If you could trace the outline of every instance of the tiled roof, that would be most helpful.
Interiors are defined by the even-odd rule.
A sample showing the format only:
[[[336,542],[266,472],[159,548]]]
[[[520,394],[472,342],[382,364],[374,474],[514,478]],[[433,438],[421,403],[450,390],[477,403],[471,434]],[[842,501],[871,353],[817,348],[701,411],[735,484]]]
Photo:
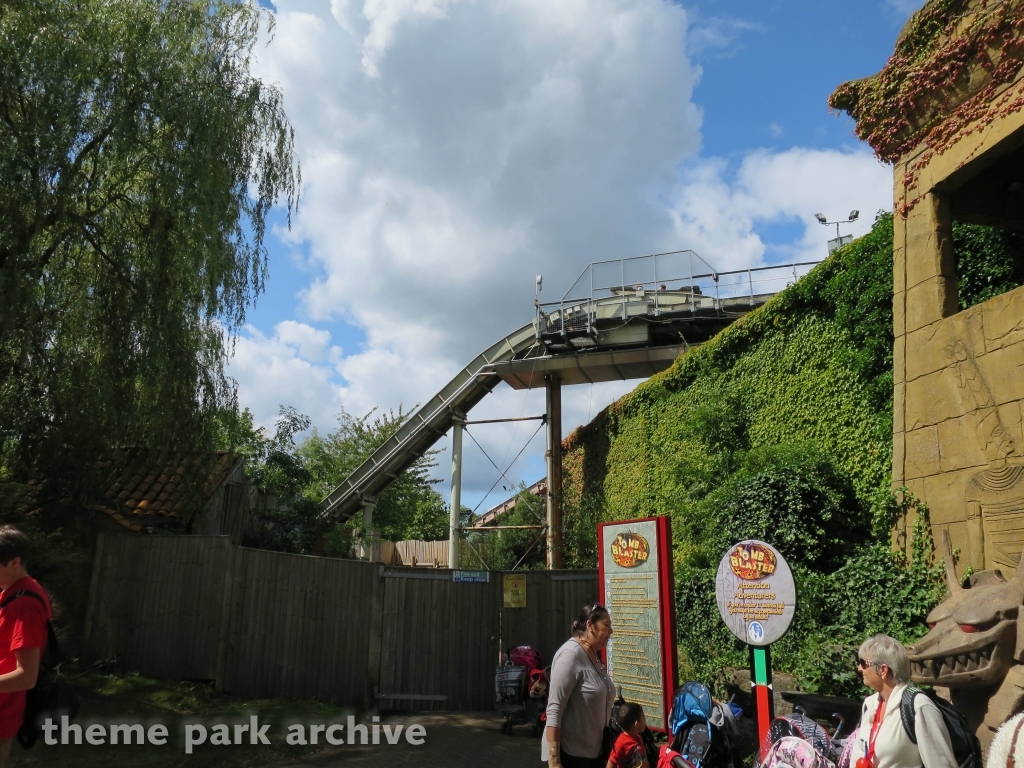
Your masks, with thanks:
[[[191,456],[164,450],[140,448],[114,449],[96,465],[101,479],[97,503],[87,504],[88,508],[108,515],[121,525],[134,531],[141,531],[143,527],[158,526],[176,520],[187,520],[202,508],[235,467],[238,460],[237,455],[224,451]],[[32,480],[26,484],[10,482],[0,483],[0,507],[31,515],[40,512],[42,483]]]
[[[186,519],[199,510],[235,467],[237,456],[224,450],[197,456],[156,449],[132,448],[115,450],[110,457],[99,463],[102,474],[102,503],[91,505],[92,509],[103,512],[125,527],[137,531],[146,525],[159,525],[175,518]]]
[[[0,483],[0,507],[13,510],[24,514],[33,515],[41,511],[38,498],[41,485],[34,481],[30,481],[26,484],[10,482]]]

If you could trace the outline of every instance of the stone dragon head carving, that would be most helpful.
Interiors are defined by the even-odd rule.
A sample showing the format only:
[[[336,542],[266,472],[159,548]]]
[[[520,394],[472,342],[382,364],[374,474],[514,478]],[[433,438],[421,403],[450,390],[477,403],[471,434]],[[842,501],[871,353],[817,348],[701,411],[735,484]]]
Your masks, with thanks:
[[[1020,609],[1024,598],[1024,556],[1010,580],[1006,580],[999,570],[980,571],[971,577],[969,587],[963,587],[956,576],[947,532],[943,530],[944,560],[949,596],[929,613],[926,620],[931,630],[908,649],[912,670],[912,678],[915,683],[954,688],[977,688],[998,684],[1024,656],[1024,627],[1017,627],[1024,615]]]

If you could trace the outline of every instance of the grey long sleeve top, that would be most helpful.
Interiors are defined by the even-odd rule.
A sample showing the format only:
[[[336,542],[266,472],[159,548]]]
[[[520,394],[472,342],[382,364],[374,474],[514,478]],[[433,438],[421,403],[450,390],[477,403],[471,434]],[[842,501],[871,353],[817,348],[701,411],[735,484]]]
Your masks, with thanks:
[[[894,688],[888,700],[883,721],[876,737],[875,750],[875,768],[958,768],[953,755],[950,739],[941,714],[935,704],[925,696],[917,695],[914,700],[915,710],[915,727],[918,744],[911,742],[903,727],[900,712],[900,702],[906,685],[899,685]],[[850,765],[854,765],[859,757],[866,756],[870,733],[881,698],[877,693],[866,698],[863,707],[861,723],[851,755]]]
[[[600,755],[604,727],[609,723],[615,696],[615,687],[603,665],[595,665],[578,642],[571,638],[558,649],[552,662],[545,725],[561,729],[561,746],[565,752],[576,757],[595,758]],[[547,761],[547,734],[546,729],[542,739],[542,759]]]

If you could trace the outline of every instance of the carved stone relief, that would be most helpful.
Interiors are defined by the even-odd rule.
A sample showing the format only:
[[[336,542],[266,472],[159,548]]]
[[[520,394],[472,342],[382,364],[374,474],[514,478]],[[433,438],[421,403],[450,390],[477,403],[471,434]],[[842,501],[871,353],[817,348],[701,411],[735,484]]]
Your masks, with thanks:
[[[988,467],[970,478],[966,492],[967,523],[970,561],[976,569],[1015,568],[1024,549],[1024,460],[1017,451],[1020,442],[1004,421],[972,351],[963,341],[957,341],[945,350],[955,375],[957,398],[966,417],[973,422],[975,436],[988,461]]]

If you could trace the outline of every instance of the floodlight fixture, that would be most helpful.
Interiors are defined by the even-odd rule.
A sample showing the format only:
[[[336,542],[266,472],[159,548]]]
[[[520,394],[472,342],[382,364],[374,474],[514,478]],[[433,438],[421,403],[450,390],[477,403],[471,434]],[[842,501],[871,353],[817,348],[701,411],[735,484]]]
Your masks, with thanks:
[[[843,236],[840,232],[840,225],[846,223],[851,223],[855,221],[859,218],[859,210],[855,209],[850,211],[848,219],[839,221],[829,222],[823,214],[819,213],[814,214],[815,218],[820,224],[828,226],[836,225],[836,239],[829,241],[829,254],[831,254],[835,249],[844,245],[852,239],[852,235]]]

